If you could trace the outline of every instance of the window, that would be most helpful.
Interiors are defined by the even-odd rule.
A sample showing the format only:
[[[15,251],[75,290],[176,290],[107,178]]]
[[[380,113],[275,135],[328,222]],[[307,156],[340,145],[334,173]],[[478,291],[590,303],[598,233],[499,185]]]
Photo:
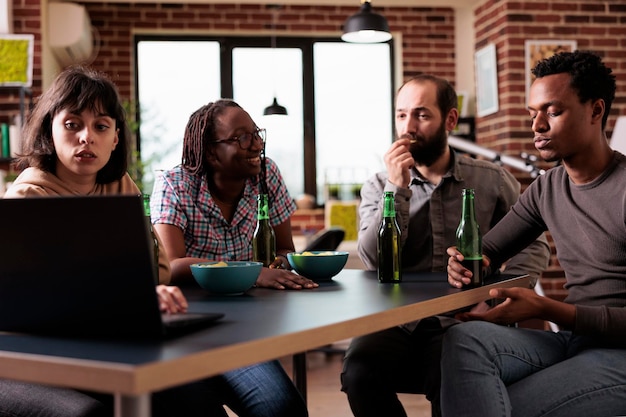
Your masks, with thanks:
[[[391,67],[389,63],[389,44],[353,44],[338,42],[314,44],[316,161],[317,175],[317,196],[328,197],[329,187],[336,187],[332,192],[338,198],[344,200],[354,199],[358,197],[357,191],[365,180],[376,172],[384,170],[382,156],[389,146],[393,133]]]
[[[259,126],[267,129],[266,155],[275,161],[280,169],[291,195],[295,197],[304,192],[303,145],[303,107],[302,50],[298,48],[244,48],[238,47],[233,49],[232,60],[233,98],[247,111]],[[277,97],[279,104],[287,108],[288,113],[286,117],[281,115],[263,116],[264,109],[272,103],[274,97]]]
[[[144,169],[144,189],[150,193],[155,172],[178,165],[181,159],[183,134],[189,115],[203,105],[222,97],[231,97],[247,110],[258,126],[266,128],[268,133],[266,155],[277,162],[291,195],[295,198],[304,193],[316,195],[318,204],[323,203],[329,194],[327,184],[341,184],[340,198],[354,198],[354,189],[372,174],[383,169],[382,156],[393,139],[392,43],[366,45],[346,43],[336,39],[278,38],[276,48],[271,48],[268,39],[232,37],[224,38],[165,37],[136,36],[137,99],[140,104],[139,148]],[[263,111],[275,98],[288,109],[288,116],[263,116]]]
[[[184,131],[189,117],[194,111],[214,98],[220,96],[220,59],[218,42],[171,41],[138,42],[137,48],[138,62],[137,69],[138,101],[140,105],[140,129],[138,133],[140,140],[139,149],[144,170],[142,181],[144,192],[151,193],[154,177],[158,171],[169,169],[181,163]]]

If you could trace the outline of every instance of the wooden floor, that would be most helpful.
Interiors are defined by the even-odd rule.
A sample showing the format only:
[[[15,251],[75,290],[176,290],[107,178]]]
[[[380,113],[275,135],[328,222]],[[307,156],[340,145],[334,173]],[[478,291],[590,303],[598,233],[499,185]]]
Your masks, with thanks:
[[[353,417],[351,412],[345,394],[340,391],[340,377],[342,357],[341,353],[308,352],[307,357],[307,376],[309,417]],[[401,394],[400,397],[409,417],[431,417],[430,404],[422,395],[411,395]],[[280,360],[289,375],[292,375],[292,357],[285,357]],[[346,342],[341,342],[332,346],[340,348],[345,347]],[[235,414],[229,411],[229,416],[235,416]]]

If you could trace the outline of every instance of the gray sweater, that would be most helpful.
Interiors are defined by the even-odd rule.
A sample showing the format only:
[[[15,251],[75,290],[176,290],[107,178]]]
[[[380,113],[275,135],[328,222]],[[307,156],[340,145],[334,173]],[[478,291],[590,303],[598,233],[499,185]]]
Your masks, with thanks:
[[[545,230],[549,230],[554,240],[558,259],[565,272],[568,295],[564,302],[576,305],[576,319],[573,331],[626,345],[626,156],[615,151],[613,161],[602,175],[591,182],[583,185],[577,185],[571,182],[566,171],[562,166],[553,168],[533,182],[506,216],[483,239],[484,251],[496,264],[508,258],[531,242]]]

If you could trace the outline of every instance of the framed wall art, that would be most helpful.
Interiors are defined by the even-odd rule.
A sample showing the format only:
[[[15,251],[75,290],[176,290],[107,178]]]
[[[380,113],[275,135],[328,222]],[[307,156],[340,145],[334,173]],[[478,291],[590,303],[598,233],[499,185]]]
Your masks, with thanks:
[[[526,100],[528,100],[530,87],[534,79],[534,77],[531,72],[532,68],[541,60],[552,56],[560,52],[571,52],[577,49],[577,42],[574,40],[525,40],[525,65],[526,87],[525,91],[526,95]]]
[[[497,112],[499,108],[498,97],[498,80],[496,54],[495,44],[490,44],[485,47],[475,52],[476,95],[476,113],[478,117],[482,117]]]
[[[0,86],[16,86],[31,87],[32,83],[33,65],[34,35],[30,34],[17,35],[15,34],[0,34]]]

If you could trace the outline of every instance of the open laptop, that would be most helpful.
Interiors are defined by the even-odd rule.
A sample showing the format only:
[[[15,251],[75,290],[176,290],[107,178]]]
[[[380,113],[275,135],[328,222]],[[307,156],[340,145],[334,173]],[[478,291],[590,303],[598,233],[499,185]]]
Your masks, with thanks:
[[[177,335],[205,327],[222,317],[222,313],[211,313],[175,315],[177,320],[165,322],[159,309],[155,286],[158,279],[152,266],[152,245],[140,196],[100,196],[96,197],[51,197],[16,199],[0,199],[0,330],[62,336],[110,338],[158,338]]]

